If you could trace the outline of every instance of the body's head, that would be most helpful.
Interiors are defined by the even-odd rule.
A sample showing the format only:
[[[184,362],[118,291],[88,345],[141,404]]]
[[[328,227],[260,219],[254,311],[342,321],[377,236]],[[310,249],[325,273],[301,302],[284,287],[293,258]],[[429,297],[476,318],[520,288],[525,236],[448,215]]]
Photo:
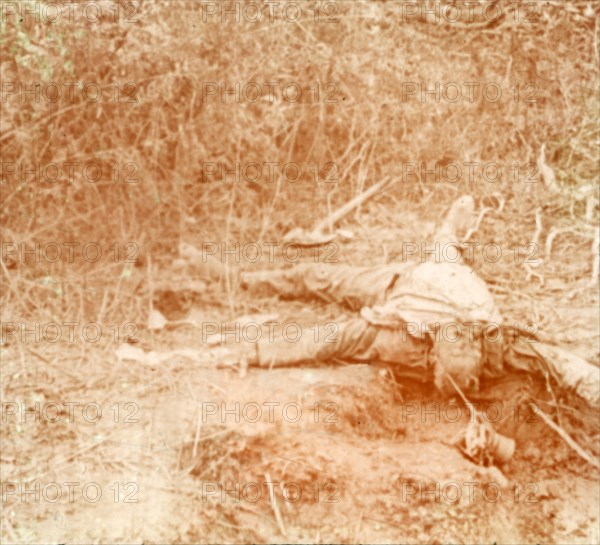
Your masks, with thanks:
[[[434,364],[434,379],[436,387],[444,394],[452,395],[457,393],[453,383],[460,388],[463,393],[468,394],[477,392],[479,388],[479,379],[482,369],[482,351],[480,342],[466,338],[460,338],[454,341],[443,339],[436,341],[432,349]]]

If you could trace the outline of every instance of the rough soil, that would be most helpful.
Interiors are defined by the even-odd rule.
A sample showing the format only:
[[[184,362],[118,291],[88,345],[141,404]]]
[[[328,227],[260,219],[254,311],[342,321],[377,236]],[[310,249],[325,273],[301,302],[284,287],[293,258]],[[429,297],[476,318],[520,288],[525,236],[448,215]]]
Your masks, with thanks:
[[[2,103],[2,162],[20,165],[21,175],[2,173],[1,240],[32,248],[34,244],[94,243],[123,253],[100,262],[1,258],[1,322],[100,322],[109,336],[100,343],[7,340],[1,347],[0,400],[35,412],[36,403],[98,403],[104,412],[97,423],[85,421],[78,410],[72,423],[2,413],[0,480],[25,485],[79,482],[74,500],[6,493],[0,502],[1,543],[504,543],[599,543],[600,476],[537,417],[513,409],[533,400],[597,461],[600,453],[600,415],[552,383],[538,383],[522,376],[510,377],[481,391],[481,402],[503,404],[496,431],[516,440],[514,459],[497,470],[473,465],[451,444],[469,416],[450,423],[458,401],[442,399],[431,388],[398,379],[379,367],[338,365],[248,372],[247,377],[199,365],[194,358],[174,357],[155,367],[116,358],[111,325],[137,322],[139,348],[161,351],[201,348],[198,330],[182,324],[153,332],[144,327],[153,308],[171,320],[226,321],[251,313],[276,313],[283,319],[332,321],[344,311],[336,306],[240,294],[235,270],[287,267],[279,255],[271,263],[192,264],[180,245],[280,243],[292,228],[309,228],[331,211],[388,176],[398,181],[335,224],[355,235],[334,256],[341,263],[376,266],[402,257],[402,242],[427,240],[460,192],[474,196],[479,209],[492,206],[472,241],[501,244],[508,251],[498,263],[476,258],[473,267],[489,285],[508,323],[536,323],[544,337],[599,365],[598,294],[598,98],[600,3],[586,0],[500,0],[505,17],[487,22],[476,16],[474,28],[420,16],[402,17],[403,2],[371,0],[332,1],[338,22],[328,21],[324,0],[300,2],[311,7],[299,24],[286,22],[279,13],[273,22],[206,18],[205,6],[225,4],[192,0],[101,1],[106,17],[92,24],[80,16],[53,21],[3,14],[0,71],[3,82],[23,83],[26,97],[8,92]],[[301,85],[303,100],[239,101],[204,95],[205,82],[244,86],[251,82]],[[303,416],[295,423],[277,416],[253,422],[222,414],[202,422],[206,404],[300,404]],[[435,100],[405,93],[410,82],[430,90],[433,85],[496,84],[504,90],[502,100]],[[209,167],[276,163],[303,167],[299,182],[261,179],[258,183],[209,174]],[[302,486],[302,499],[287,502],[279,483],[255,502],[219,494],[215,482],[232,489],[266,481]],[[68,82],[122,89],[121,101],[66,100]],[[33,87],[60,82],[64,101],[38,100]],[[31,165],[63,164],[62,180],[32,174]],[[456,164],[464,170],[459,181],[426,172]],[[103,492],[98,502],[82,498],[81,488],[91,482]],[[82,174],[93,164],[102,166],[102,180],[90,184]],[[71,159],[81,163],[74,182],[64,172]],[[502,166],[500,179],[484,176],[490,163]],[[55,2],[1,2],[27,8]],[[119,4],[127,14],[116,22],[111,16]],[[503,483],[501,499],[494,501],[495,483]],[[313,84],[320,84],[321,98],[312,100]],[[458,487],[462,501],[445,501]],[[125,21],[137,5],[134,25]],[[480,165],[467,176],[466,164]],[[419,164],[420,175],[405,175]],[[330,102],[329,84],[338,89]],[[438,7],[462,3],[442,0]],[[132,83],[137,99],[128,100]]]
[[[13,520],[11,541],[61,543],[212,543],[223,542],[358,543],[599,543],[599,476],[535,415],[515,406],[526,392],[552,415],[552,403],[558,403],[562,424],[594,457],[598,455],[598,414],[565,392],[554,391],[555,401],[541,385],[523,377],[510,377],[483,390],[480,401],[497,431],[517,440],[514,458],[502,468],[476,466],[451,444],[468,420],[468,412],[459,400],[441,399],[432,387],[408,381],[398,384],[388,370],[366,365],[336,365],[268,370],[251,369],[244,379],[237,372],[203,367],[185,358],[177,358],[159,367],[144,367],[106,355],[104,379],[91,379],[85,390],[87,400],[118,399],[114,391],[121,390],[122,400],[138,404],[137,423],[115,423],[107,417],[94,424],[79,422],[38,430],[37,445],[49,449],[31,452],[24,443],[27,459],[20,469],[54,482],[99,482],[104,496],[97,502],[5,502],[3,515]],[[58,352],[32,380],[42,400],[71,363],[77,367],[78,354],[69,362]],[[166,349],[197,344],[194,331],[187,326],[155,333],[152,346]],[[134,483],[138,488],[122,490],[117,503],[110,488],[114,482]],[[12,480],[20,471],[15,460],[13,475],[5,462],[3,480]],[[300,303],[279,302],[278,306],[302,312]],[[22,435],[9,434],[10,447],[18,448]],[[269,501],[267,481],[275,483],[274,501]],[[19,366],[17,350],[9,346],[15,358],[13,365]],[[295,404],[284,417],[283,405]],[[299,500],[295,496],[298,485],[303,493]],[[99,357],[91,349],[84,357]],[[222,495],[219,486],[231,491]],[[35,424],[21,426],[30,431]]]

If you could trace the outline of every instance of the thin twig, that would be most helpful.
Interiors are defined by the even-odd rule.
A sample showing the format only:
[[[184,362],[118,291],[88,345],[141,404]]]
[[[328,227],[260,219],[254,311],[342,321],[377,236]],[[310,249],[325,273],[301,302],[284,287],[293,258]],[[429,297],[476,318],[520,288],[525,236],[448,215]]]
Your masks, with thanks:
[[[276,496],[273,489],[273,484],[270,477],[269,473],[265,472],[266,483],[269,489],[270,496],[273,500],[271,504],[278,527],[283,536],[287,538],[287,533],[284,524],[282,516],[278,506]]]
[[[547,425],[557,433],[577,454],[595,468],[600,469],[600,463],[578,445],[563,429],[552,421],[551,418],[538,407],[534,405],[534,410],[540,415]]]

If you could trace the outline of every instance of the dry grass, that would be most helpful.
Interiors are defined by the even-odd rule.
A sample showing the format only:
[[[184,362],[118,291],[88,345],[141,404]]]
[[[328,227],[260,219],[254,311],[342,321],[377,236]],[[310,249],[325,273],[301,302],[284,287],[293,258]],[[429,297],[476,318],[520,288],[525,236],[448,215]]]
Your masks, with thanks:
[[[4,82],[95,82],[107,89],[115,82],[136,84],[138,103],[86,102],[78,93],[73,103],[9,99],[2,104],[2,163],[96,162],[104,167],[100,182],[19,180],[3,171],[0,218],[2,243],[97,242],[104,250],[133,241],[140,249],[131,263],[106,257],[98,263],[25,262],[2,258],[2,322],[99,322],[104,328],[128,322],[140,323],[142,340],[150,346],[164,342],[143,329],[158,288],[171,280],[180,243],[278,241],[293,226],[309,227],[334,208],[385,176],[402,177],[402,163],[496,162],[504,167],[501,180],[486,183],[477,172],[473,182],[400,181],[343,221],[359,235],[338,254],[340,261],[373,265],[399,256],[399,241],[424,238],[423,222],[435,222],[459,193],[471,193],[483,207],[494,194],[505,200],[503,212],[487,214],[473,241],[501,243],[503,249],[536,241],[541,265],[530,269],[507,258],[495,264],[476,259],[474,266],[493,286],[507,318],[541,324],[547,336],[588,346],[588,357],[598,356],[588,337],[564,334],[565,319],[575,322],[582,316],[564,316],[558,306],[589,305],[593,317],[598,285],[590,284],[597,250],[599,154],[598,7],[593,2],[545,3],[539,23],[513,25],[509,17],[492,27],[474,30],[410,19],[400,23],[398,1],[341,1],[338,24],[269,22],[203,23],[200,2],[142,0],[137,24],[105,22],[95,25],[64,20],[52,25],[12,19],[2,23],[0,74]],[[173,388],[174,370],[164,369],[147,384],[147,370],[118,370],[111,364],[113,341],[105,338],[96,346],[61,342],[50,348],[16,343],[5,349],[2,400],[69,399],[83,394],[109,398],[122,394],[116,378],[137,385],[128,395],[139,398]],[[202,82],[297,82],[305,89],[315,82],[339,84],[338,104],[277,101],[240,104],[202,100]],[[317,163],[324,177],[329,161],[338,165],[339,184],[315,184],[307,168],[302,181],[253,184],[207,179],[204,162]],[[59,460],[86,443],[88,429],[37,429],[25,438],[14,430],[5,430],[12,451],[26,459],[19,478],[47,472],[45,441],[54,445]],[[498,82],[505,94],[500,102],[423,103],[413,97],[403,101],[402,84],[407,82]],[[229,316],[247,308],[235,296],[237,287],[223,280],[209,288],[216,313]],[[524,176],[535,168],[542,147],[560,190],[554,192],[537,173],[534,184],[514,183],[510,166],[518,162]],[[537,85],[536,103],[527,104],[507,98],[512,83]],[[112,166],[134,163],[139,184],[112,183]],[[8,525],[9,536],[26,539]],[[595,203],[582,196],[588,186]]]
[[[483,182],[476,173],[474,183],[437,183],[432,181],[401,183],[388,193],[400,213],[387,227],[402,226],[402,209],[425,209],[434,217],[459,191],[481,196],[499,191],[508,202],[503,215],[485,220],[479,237],[484,242],[500,240],[526,244],[535,232],[535,211],[540,206],[543,216],[542,243],[552,227],[586,229],[585,202],[574,203],[573,193],[597,179],[597,59],[595,18],[557,4],[544,8],[542,20],[534,24],[511,24],[510,18],[488,31],[464,31],[453,25],[434,25],[411,19],[401,23],[399,2],[340,2],[340,23],[202,23],[199,2],[143,2],[137,24],[103,22],[88,30],[85,22],[48,24],[4,22],[2,80],[22,83],[75,81],[137,85],[139,103],[86,103],[78,93],[72,104],[9,100],[3,106],[3,161],[22,164],[93,160],[106,167],[99,183],[38,183],[7,178],[3,185],[3,240],[20,242],[93,241],[108,249],[115,242],[135,241],[146,260],[130,276],[129,266],[121,263],[30,266],[4,267],[6,309],[18,317],[43,315],[85,320],[98,319],[97,308],[104,308],[103,320],[143,319],[148,308],[149,282],[137,287],[132,278],[154,274],[176,254],[179,239],[237,242],[279,239],[292,225],[307,225],[326,210],[329,190],[333,207],[385,175],[402,176],[401,163],[495,161],[504,166],[504,178],[495,184]],[[308,97],[301,103],[224,104],[202,100],[202,82],[296,81],[305,89],[314,82],[339,82],[338,104],[313,103]],[[203,181],[202,162],[315,162],[324,170],[328,161],[338,164],[341,183],[316,188],[309,175],[300,183],[257,184]],[[501,102],[423,103],[413,97],[403,101],[402,82],[496,82],[505,89]],[[536,175],[537,184],[512,183],[510,165],[537,161],[541,145],[564,193],[551,195]],[[110,165],[137,164],[139,184],[112,184]],[[535,104],[508,100],[508,87],[514,83],[538,85]],[[587,232],[556,239],[554,256],[570,245],[579,254],[592,243]],[[584,276],[592,261],[584,258],[576,271],[563,271],[570,282]],[[523,280],[526,270],[515,275],[508,271],[512,280]]]

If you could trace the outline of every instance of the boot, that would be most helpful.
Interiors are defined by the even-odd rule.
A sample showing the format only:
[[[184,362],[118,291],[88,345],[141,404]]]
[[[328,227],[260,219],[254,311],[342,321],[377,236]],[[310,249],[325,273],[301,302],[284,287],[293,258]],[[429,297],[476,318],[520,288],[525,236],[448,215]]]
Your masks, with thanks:
[[[463,236],[472,224],[475,206],[473,198],[469,195],[463,195],[454,201],[443,223],[437,230],[434,236],[434,241],[438,242],[442,245],[447,244],[454,244],[458,245],[460,241],[458,234],[460,232]]]

